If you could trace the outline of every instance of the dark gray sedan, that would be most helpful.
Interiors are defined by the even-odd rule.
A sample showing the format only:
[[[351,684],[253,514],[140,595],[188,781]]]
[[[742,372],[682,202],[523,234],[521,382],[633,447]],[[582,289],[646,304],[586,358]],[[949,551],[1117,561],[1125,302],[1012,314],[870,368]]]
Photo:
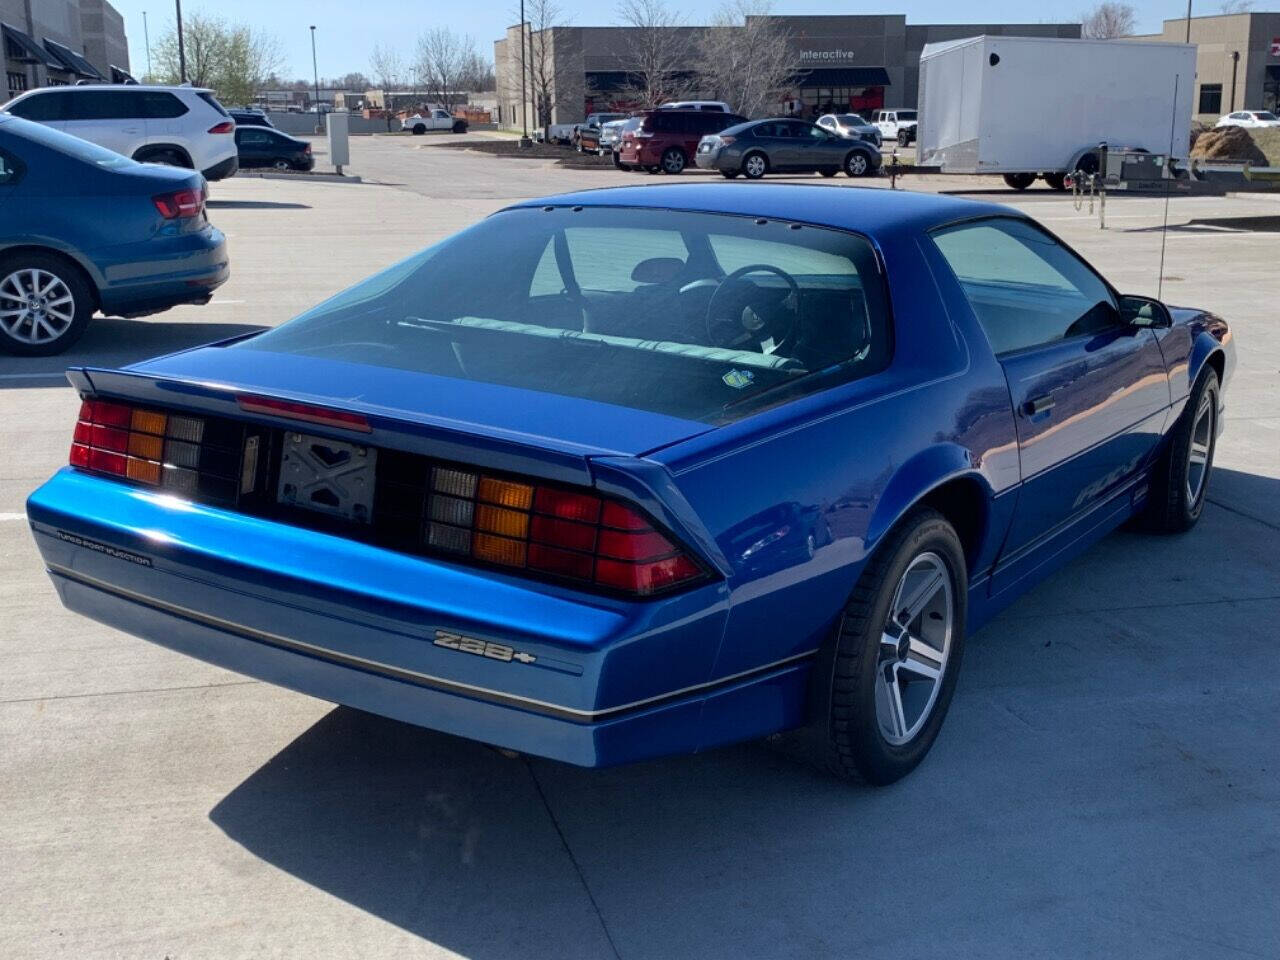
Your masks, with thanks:
[[[703,137],[698,146],[696,161],[698,168],[719,170],[729,180],[742,174],[749,179],[759,179],[769,173],[816,172],[828,177],[843,171],[852,178],[872,175],[881,167],[880,151],[865,141],[849,139],[827,131],[813,123],[792,119],[769,119],[738,124],[717,134]]]

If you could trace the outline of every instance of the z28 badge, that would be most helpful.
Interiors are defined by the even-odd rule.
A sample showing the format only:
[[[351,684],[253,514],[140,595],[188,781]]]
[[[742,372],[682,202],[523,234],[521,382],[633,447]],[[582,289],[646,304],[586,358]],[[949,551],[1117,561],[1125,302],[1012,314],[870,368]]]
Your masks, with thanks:
[[[506,662],[516,661],[526,664],[533,664],[537,658],[531,654],[514,650],[509,646],[437,629],[433,645]]]

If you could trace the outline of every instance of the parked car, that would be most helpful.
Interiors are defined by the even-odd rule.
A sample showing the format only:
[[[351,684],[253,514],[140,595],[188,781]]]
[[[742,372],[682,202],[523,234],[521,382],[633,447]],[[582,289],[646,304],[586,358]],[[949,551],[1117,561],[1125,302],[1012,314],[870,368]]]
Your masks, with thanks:
[[[199,170],[208,181],[233,176],[238,168],[237,151],[233,136],[235,123],[210,90],[187,86],[87,85],[39,88],[23,94],[10,101],[3,109],[12,115],[52,127],[141,162],[157,163]]]
[[[896,140],[899,146],[907,146],[916,139],[918,120],[918,110],[895,108],[878,110],[872,120],[884,140]]]
[[[238,148],[241,168],[260,167],[271,167],[278,170],[291,170],[308,171],[313,169],[315,163],[311,143],[271,129],[252,126],[236,128],[235,137]]]
[[[661,104],[658,109],[691,110],[701,110],[716,111],[726,113],[734,112],[727,103],[722,101],[698,100],[690,100],[688,101],[677,101]]]
[[[574,125],[571,131],[570,137],[572,145],[580,152],[585,152],[581,141],[583,134],[591,134],[596,140],[596,149],[598,149],[598,139],[601,126],[610,121],[626,119],[627,113],[593,113],[588,115],[583,122]]]
[[[734,114],[715,111],[656,109],[643,113],[634,129],[624,129],[616,163],[619,168],[625,170],[643,169],[650,173],[680,174],[695,155],[701,138],[735,124],[743,122],[744,118]]]
[[[1280,126],[1280,117],[1269,111],[1237,111],[1221,117],[1214,126],[1218,127],[1235,126],[1249,128],[1264,128]]]
[[[827,114],[818,118],[817,125],[828,131],[843,137],[864,140],[878,147],[882,145],[882,137],[877,127],[869,123],[857,113],[844,113],[842,114]]]
[[[699,168],[717,170],[730,180],[742,174],[749,179],[759,179],[769,173],[792,173],[815,172],[831,177],[842,171],[852,177],[871,176],[879,170],[881,163],[880,151],[874,144],[837,135],[815,124],[795,119],[769,119],[739,124],[703,138],[697,149],[696,162]]]
[[[576,123],[556,123],[547,125],[544,137],[546,142],[554,144],[566,144],[571,143],[574,134],[574,130],[577,125]]]
[[[1034,585],[1132,517],[1163,533],[1189,529],[1201,517],[1236,350],[1225,322],[1210,313],[1122,295],[1066,245],[1013,207],[929,194],[774,185],[745,190],[693,185],[589,191],[520,202],[272,330],[115,369],[68,372],[83,399],[66,466],[30,496],[25,511],[44,565],[70,610],[214,664],[324,699],[517,751],[593,767],[696,751],[796,728],[826,769],[874,783],[894,782],[920,764],[939,733],[956,685],[967,637]],[[1093,748],[1092,731],[1080,725],[1075,753]]]
[[[92,143],[36,123],[0,113],[0,350],[25,355],[48,355],[64,351],[81,336],[94,311],[126,317],[158,312],[181,303],[205,303],[229,275],[225,239],[205,217],[205,181],[198,172],[141,164]]]
[[[600,154],[603,155],[615,153],[620,143],[623,130],[632,117],[623,117],[605,123],[601,125],[598,141]]]
[[[250,126],[257,126],[274,128],[274,125],[262,110],[250,110],[230,108],[228,112],[231,119],[235,121],[237,127]]]
[[[455,117],[446,110],[439,108],[434,108],[422,113],[417,113],[402,120],[402,130],[418,135],[424,134],[429,130],[446,130],[455,133],[465,133],[468,129],[468,121],[463,118]]]

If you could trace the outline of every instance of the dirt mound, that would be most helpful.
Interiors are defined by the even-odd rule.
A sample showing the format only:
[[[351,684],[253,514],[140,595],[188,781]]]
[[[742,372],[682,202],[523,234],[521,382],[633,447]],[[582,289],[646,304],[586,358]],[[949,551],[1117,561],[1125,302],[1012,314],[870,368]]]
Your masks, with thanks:
[[[1212,128],[1210,125],[1201,121],[1192,121],[1190,128],[1190,133],[1188,149],[1193,151],[1197,142],[1198,138]]]
[[[1240,162],[1247,162],[1256,166],[1267,166],[1267,157],[1255,143],[1248,130],[1240,127],[1228,126],[1210,129],[1199,136],[1191,150],[1191,157],[1199,159]]]

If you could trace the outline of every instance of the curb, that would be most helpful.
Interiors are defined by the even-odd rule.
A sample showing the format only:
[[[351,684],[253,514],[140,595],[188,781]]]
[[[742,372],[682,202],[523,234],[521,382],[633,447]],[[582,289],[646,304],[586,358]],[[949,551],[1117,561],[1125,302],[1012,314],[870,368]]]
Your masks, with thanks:
[[[237,172],[234,178],[251,178],[299,182],[323,182],[357,184],[364,182],[360,176],[340,175],[333,173],[301,173],[245,172]]]

